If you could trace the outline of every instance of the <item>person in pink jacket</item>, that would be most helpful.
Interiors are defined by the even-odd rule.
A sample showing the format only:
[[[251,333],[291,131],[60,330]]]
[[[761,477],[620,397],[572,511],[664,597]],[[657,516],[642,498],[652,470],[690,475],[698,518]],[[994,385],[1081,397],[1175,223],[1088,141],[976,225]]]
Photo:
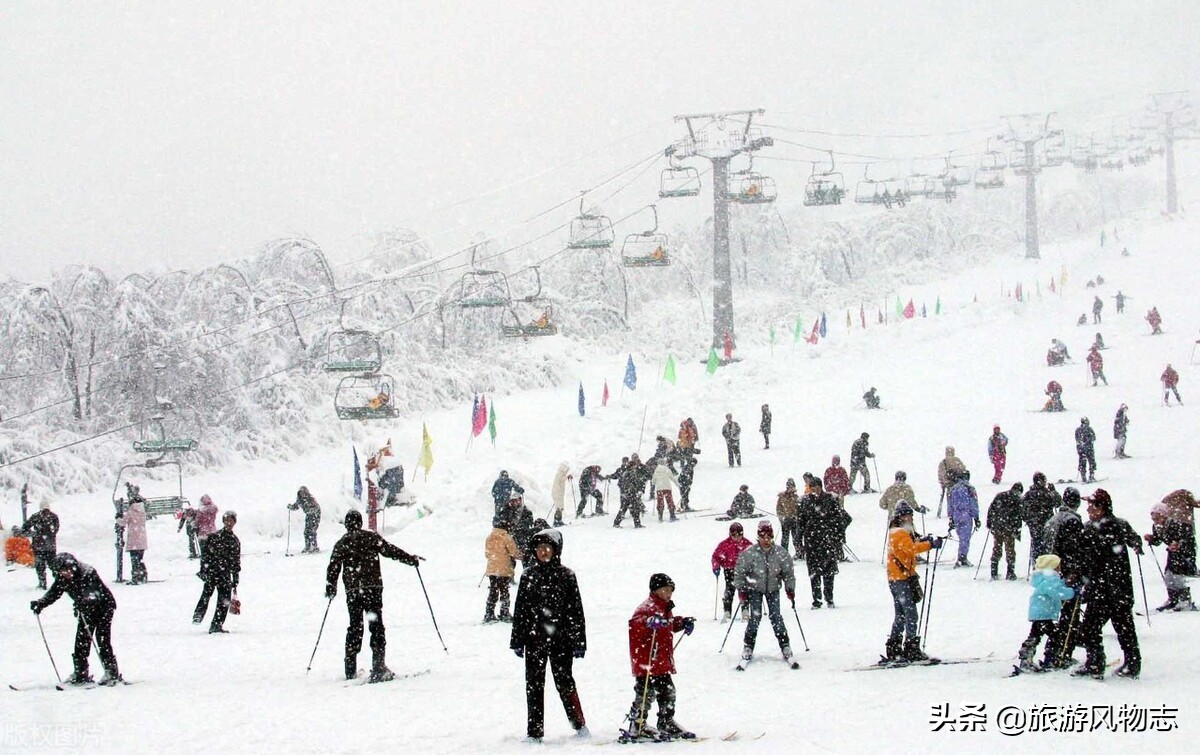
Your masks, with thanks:
[[[125,528],[125,549],[129,553],[131,562],[131,577],[129,584],[136,585],[145,583],[149,577],[143,559],[147,545],[146,514],[142,497],[138,494],[130,497],[130,502],[122,515],[118,519],[119,524]]]
[[[732,616],[732,605],[735,592],[734,581],[734,570],[741,554],[753,544],[744,535],[743,524],[735,521],[729,526],[729,537],[721,541],[712,554],[711,563],[714,576],[718,578],[723,569],[725,580],[725,589],[723,599],[724,615],[722,623],[729,621]]]
[[[209,495],[205,494],[200,499],[200,506],[196,515],[196,524],[202,557],[208,537],[217,530],[217,517],[218,509]]]

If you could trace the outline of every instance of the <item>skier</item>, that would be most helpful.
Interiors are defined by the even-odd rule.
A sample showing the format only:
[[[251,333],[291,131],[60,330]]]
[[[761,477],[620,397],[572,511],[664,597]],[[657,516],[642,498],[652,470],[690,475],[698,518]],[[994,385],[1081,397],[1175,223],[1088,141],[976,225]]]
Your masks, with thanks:
[[[633,453],[628,459],[623,459],[623,464],[614,474],[617,478],[621,504],[613,523],[613,527],[619,527],[626,513],[630,514],[634,522],[634,528],[642,528],[641,518],[644,508],[642,497],[646,484],[652,475],[641,462],[637,453]]]
[[[812,594],[812,609],[820,609],[822,605],[822,596],[830,609],[835,608],[833,591],[835,577],[839,571],[838,564],[843,549],[844,533],[849,516],[833,496],[823,491],[819,480],[814,480],[814,490],[800,499],[797,518],[804,549]]]
[[[511,533],[516,544],[522,553],[524,562],[529,564],[532,560],[532,549],[531,540],[534,534],[548,527],[544,519],[535,518],[531,510],[523,504],[523,498],[518,495],[510,503],[510,515],[507,521]]]
[[[1177,401],[1182,406],[1182,400],[1178,391],[1177,386],[1180,377],[1175,369],[1169,363],[1160,378],[1163,386],[1164,396],[1164,405],[1169,405],[1169,396],[1173,392]]]
[[[1025,493],[1022,503],[1022,517],[1028,527],[1030,535],[1030,558],[1034,559],[1050,550],[1042,536],[1047,523],[1062,503],[1062,499],[1052,486],[1048,485],[1046,476],[1041,472],[1035,472],[1030,489]]]
[[[867,458],[874,458],[874,454],[869,451],[869,433],[863,432],[858,439],[852,443],[850,459],[849,493],[854,493],[853,486],[857,475],[861,472],[863,479],[863,493],[878,492],[872,490],[870,486],[870,475],[866,462]]]
[[[581,472],[579,479],[579,500],[576,511],[576,518],[583,516],[588,497],[594,498],[595,502],[593,515],[596,516],[605,514],[603,507],[603,497],[599,490],[599,481],[605,478],[599,465],[592,465],[584,468]]]
[[[1155,335],[1162,334],[1161,323],[1162,325],[1162,319],[1156,307],[1152,307],[1147,314],[1145,319],[1150,325],[1152,329],[1151,335]]]
[[[1101,298],[1097,294],[1094,298],[1092,309],[1093,315],[1093,324],[1101,324],[1101,314],[1104,304]]]
[[[688,417],[680,425],[680,429],[678,433],[678,447],[685,451],[693,449],[698,441],[698,430],[692,418]]]
[[[1190,589],[1185,578],[1197,576],[1195,534],[1192,526],[1180,520],[1171,518],[1168,505],[1161,502],[1154,505],[1151,510],[1153,525],[1152,531],[1143,537],[1150,546],[1165,545],[1167,552],[1167,561],[1163,576],[1167,592],[1167,601],[1156,609],[1160,612],[1168,610],[1181,611],[1196,611],[1197,607],[1192,600]]]
[[[1099,350],[1105,350],[1106,346],[1102,334],[1099,332],[1097,332],[1095,338],[1092,348]]]
[[[357,678],[357,656],[360,651],[364,632],[363,622],[365,614],[370,630],[370,645],[372,653],[372,668],[368,679],[371,683],[391,681],[395,675],[386,665],[386,632],[383,620],[383,585],[378,560],[381,555],[417,568],[422,557],[408,553],[385,540],[375,532],[362,529],[363,521],[361,512],[352,509],[345,514],[344,523],[347,532],[334,544],[327,569],[325,595],[331,601],[336,597],[339,572],[346,592],[346,604],[349,616],[345,645],[344,669],[347,680]]]
[[[486,574],[489,581],[489,591],[486,601],[484,623],[511,622],[509,586],[515,574],[516,561],[522,558],[522,554],[510,533],[507,523],[503,523],[491,530],[485,542]],[[495,611],[498,602],[500,609],[498,618]]]
[[[1002,433],[999,425],[994,425],[992,434],[988,438],[987,452],[994,469],[992,484],[1000,484],[1006,464],[1008,438]]]
[[[237,519],[235,511],[227,510],[222,517],[222,529],[208,537],[201,560],[200,574],[204,584],[200,598],[195,608],[192,621],[195,625],[201,623],[206,613],[213,591],[217,592],[217,602],[209,629],[210,634],[227,633],[223,626],[229,607],[232,603],[240,580],[241,558],[240,540],[233,532]]]
[[[669,521],[677,521],[676,510],[673,494],[672,485],[678,483],[678,477],[672,469],[666,457],[658,459],[654,466],[652,476],[652,482],[655,492],[657,513],[659,521],[663,521],[664,504],[669,511]]]
[[[729,536],[717,545],[710,560],[715,578],[719,576],[723,570],[725,582],[725,588],[722,601],[724,611],[722,623],[731,620],[733,599],[735,592],[735,569],[739,558],[743,551],[751,547],[752,543],[744,535],[743,524],[735,521],[729,525]],[[742,609],[744,615],[748,607],[743,604]]]
[[[1082,417],[1080,426],[1075,431],[1075,442],[1078,459],[1079,482],[1094,482],[1096,466],[1094,449],[1095,433],[1091,427],[1087,417]]]
[[[889,523],[886,570],[894,609],[894,618],[885,647],[885,659],[890,662],[905,661],[924,661],[930,659],[921,649],[921,639],[918,635],[918,616],[917,603],[920,599],[920,579],[916,569],[916,561],[918,554],[942,548],[943,539],[926,536],[917,539],[913,526],[913,510],[904,500],[896,504],[895,512]]]
[[[554,507],[554,526],[559,527],[563,526],[563,518],[562,520],[565,493],[567,486],[574,477],[570,474],[568,465],[565,461],[560,463],[552,482],[551,491],[551,496]]]
[[[653,739],[668,741],[675,739],[696,739],[695,734],[682,728],[675,720],[676,689],[671,676],[676,672],[673,654],[673,634],[681,631],[690,636],[695,627],[695,617],[674,617],[672,597],[676,586],[667,574],[657,573],[651,576],[649,584],[650,594],[635,610],[628,623],[630,661],[634,678],[634,699],[628,717],[629,727],[621,732],[621,740]],[[658,704],[657,731],[645,725],[652,700]]]
[[[1006,580],[1016,580],[1015,541],[1020,539],[1022,520],[1022,495],[1024,488],[1023,483],[1017,482],[1010,489],[996,495],[988,510],[986,517],[986,526],[990,530],[994,543],[991,555],[991,563],[990,576],[993,581],[999,579],[999,565],[1002,555],[1006,555],[1007,561]]]
[[[727,447],[728,463],[730,467],[736,466],[741,466],[740,441],[740,425],[732,419],[732,414],[728,413],[725,416],[726,421],[722,429],[722,433]]]
[[[47,590],[46,571],[56,554],[57,534],[60,527],[59,517],[51,510],[48,502],[44,501],[39,504],[39,510],[29,517],[20,531],[22,535],[30,537],[34,558],[34,565],[38,580],[38,589]]]
[[[678,477],[678,485],[680,492],[680,505],[679,510],[683,512],[689,512],[693,510],[690,506],[690,493],[694,478],[694,473],[698,460],[694,457],[701,451],[697,448],[680,450],[680,471]]]
[[[1130,298],[1123,294],[1119,289],[1117,293],[1113,298],[1116,300],[1116,312],[1119,314],[1123,314],[1125,302]]]
[[[1047,362],[1048,366],[1054,366],[1061,365],[1070,360],[1069,354],[1066,345],[1055,337],[1051,342],[1051,346],[1047,353]]]
[[[130,554],[131,568],[131,577],[128,584],[133,585],[144,584],[148,578],[148,574],[144,561],[144,555],[148,545],[144,500],[134,487],[134,494],[129,497],[129,503],[124,512],[119,516],[117,521],[125,530],[125,549]]]
[[[1093,345],[1086,358],[1087,363],[1090,369],[1091,375],[1093,382],[1093,387],[1097,387],[1097,380],[1103,380],[1106,386],[1109,384],[1103,372],[1103,358],[1099,351],[1099,346]]]
[[[383,470],[379,473],[378,482],[379,488],[387,493],[384,503],[384,507],[395,506],[399,505],[398,496],[405,486],[403,466],[389,453],[384,455],[379,459],[378,469]]]
[[[1052,380],[1048,382],[1044,393],[1049,397],[1044,406],[1043,411],[1050,412],[1058,412],[1065,411],[1065,407],[1062,401],[1063,387],[1056,381]]]
[[[494,515],[493,526],[496,526],[496,518],[503,516],[505,510],[513,496],[514,491],[518,494],[523,494],[525,491],[523,487],[510,478],[509,473],[505,470],[501,470],[492,487],[491,493],[494,504]]]
[[[203,494],[200,500],[200,506],[196,513],[195,522],[201,558],[204,552],[208,538],[217,531],[216,523],[218,508],[209,495]]]
[[[880,398],[878,395],[875,387],[871,387],[862,397],[867,409],[880,409]]]
[[[515,603],[510,647],[517,657],[524,659],[527,708],[527,735],[530,742],[541,742],[544,735],[544,694],[546,665],[550,666],[554,682],[570,723],[580,739],[589,736],[576,684],[572,674],[573,660],[584,658],[587,647],[585,617],[575,572],[561,564],[563,541],[560,531],[549,529],[537,533],[532,540],[536,559],[522,572]]]
[[[798,505],[800,500],[794,479],[789,478],[786,482],[785,491],[778,494],[776,514],[780,521],[781,529],[781,546],[784,552],[788,553],[789,541],[793,544],[793,549],[798,560],[803,550],[798,525]]]
[[[289,510],[302,510],[305,516],[304,525],[304,540],[305,544],[302,553],[320,553],[317,542],[317,533],[320,522],[321,510],[319,505],[306,486],[301,486],[298,490],[296,500],[288,506]]]
[[[769,438],[772,428],[772,414],[768,404],[763,404],[761,409],[760,432],[764,438],[764,450],[769,449]]]
[[[58,600],[64,592],[73,600],[75,614],[78,620],[73,655],[74,673],[64,681],[68,684],[79,685],[93,682],[89,672],[89,656],[93,642],[105,672],[99,684],[114,685],[123,681],[111,643],[111,627],[116,607],[113,595],[92,566],[78,561],[72,554],[65,552],[56,555],[51,565],[55,581],[41,598],[31,601],[30,608],[36,615]]]
[[[1125,452],[1127,436],[1127,432],[1130,422],[1127,405],[1123,403],[1119,408],[1114,418],[1113,431],[1114,438],[1116,441],[1115,458],[1120,459],[1130,458]]]
[[[968,559],[971,536],[980,526],[978,499],[975,489],[970,483],[970,471],[965,471],[955,476],[955,482],[947,496],[947,511],[950,529],[956,532],[958,539],[958,555],[955,568],[973,566]]]
[[[1057,624],[1061,619],[1063,603],[1075,597],[1075,591],[1065,583],[1058,570],[1062,559],[1053,554],[1045,554],[1038,558],[1031,578],[1032,594],[1029,601],[1028,618],[1031,623],[1030,633],[1019,649],[1020,669],[1030,671],[1053,668],[1058,665],[1058,653],[1061,649],[1063,641],[1058,632]],[[1047,638],[1042,664],[1040,668],[1032,661],[1043,636]]]
[[[1075,589],[1075,594],[1064,606],[1056,631],[1063,640],[1057,652],[1057,668],[1066,668],[1075,663],[1073,658],[1074,648],[1081,644],[1079,627],[1080,595],[1084,577],[1082,543],[1083,523],[1077,511],[1081,503],[1080,493],[1075,487],[1068,487],[1063,491],[1060,507],[1046,523],[1042,535],[1047,552],[1059,556],[1061,560],[1061,571],[1067,584]]]
[[[942,505],[950,488],[953,484],[953,475],[967,470],[964,464],[955,454],[955,447],[946,445],[944,458],[939,463],[937,472],[941,493],[937,515],[940,519],[942,515]],[[911,499],[904,499],[909,500],[912,504]]]
[[[894,515],[896,506],[902,501],[907,502],[916,512],[927,513],[927,508],[918,504],[915,500],[915,494],[911,486],[907,484],[907,474],[903,471],[896,471],[895,476],[895,482],[885,490],[880,499],[879,507],[887,511],[887,517],[889,522]]]
[[[844,496],[851,492],[850,478],[845,468],[841,466],[840,456],[834,455],[831,460],[831,466],[827,468],[823,476],[823,489],[838,498],[839,504],[844,505]],[[817,479],[814,475],[813,480]]]
[[[185,531],[189,552],[188,559],[199,559],[199,550],[196,523],[197,510],[189,506],[187,506],[174,514],[179,521],[176,532]]]
[[[748,485],[743,484],[739,487],[739,491],[735,496],[727,513],[728,519],[749,518],[754,517],[756,512],[755,500],[748,490]]]
[[[1105,624],[1111,621],[1124,657],[1122,665],[1115,672],[1118,676],[1138,678],[1141,668],[1141,657],[1133,617],[1134,594],[1127,548],[1133,548],[1138,555],[1142,554],[1141,540],[1127,521],[1114,517],[1112,499],[1105,489],[1097,489],[1087,500],[1089,521],[1084,527],[1081,546],[1083,557],[1085,585],[1082,601],[1086,606],[1080,631],[1082,644],[1087,650],[1086,662],[1072,674],[1082,677],[1103,678],[1106,669],[1102,630]]]
[[[794,662],[788,634],[781,610],[779,590],[782,586],[793,607],[795,603],[795,581],[792,558],[774,545],[774,531],[769,521],[761,520],[757,529],[758,542],[744,551],[739,558],[735,570],[735,581],[741,604],[749,603],[750,616],[744,636],[744,647],[741,659],[742,666],[752,658],[765,601],[771,624],[784,659],[790,664]]]

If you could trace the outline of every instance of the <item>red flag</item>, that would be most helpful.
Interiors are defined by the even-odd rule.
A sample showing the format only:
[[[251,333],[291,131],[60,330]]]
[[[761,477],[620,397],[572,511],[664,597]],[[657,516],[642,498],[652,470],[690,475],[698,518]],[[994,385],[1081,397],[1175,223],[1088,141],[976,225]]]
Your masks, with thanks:
[[[1050,291],[1053,293],[1056,291],[1054,278],[1053,275],[1050,279],[1049,286]]]
[[[860,318],[862,326],[865,329],[867,325],[865,314],[865,305],[860,303]]]
[[[487,426],[487,418],[486,397],[481,397],[478,408],[473,419],[472,434],[477,437]]]
[[[811,334],[805,339],[809,344],[814,344],[818,343],[819,338],[818,333],[820,322],[819,317],[815,322]]]
[[[603,388],[602,399],[602,406],[606,406],[609,398],[609,390],[607,385],[607,381],[605,379]]]
[[[912,319],[915,314],[915,309],[914,304],[911,298],[903,310],[903,316],[907,319]]]

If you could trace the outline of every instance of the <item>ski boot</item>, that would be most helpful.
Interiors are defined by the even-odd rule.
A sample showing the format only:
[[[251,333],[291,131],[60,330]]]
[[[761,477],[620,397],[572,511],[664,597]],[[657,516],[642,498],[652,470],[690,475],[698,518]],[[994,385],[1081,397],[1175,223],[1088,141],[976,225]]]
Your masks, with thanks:
[[[652,741],[658,740],[659,736],[657,730],[652,727],[642,725],[640,726],[635,722],[627,729],[620,730],[618,741],[621,743],[630,743]]]
[[[689,740],[696,738],[696,734],[685,729],[679,725],[671,718],[659,719],[658,724],[658,739],[661,741],[669,741],[677,739]]]
[[[102,686],[114,686],[125,682],[118,669],[115,665],[110,668],[105,668],[104,674],[98,683]]]
[[[1095,658],[1089,656],[1080,668],[1073,670],[1071,676],[1078,678],[1088,678],[1103,679],[1105,672],[1105,663],[1103,657]]]
[[[885,662],[895,662],[903,660],[902,647],[902,642],[900,638],[893,638],[889,637],[885,644],[885,654],[883,658]]]
[[[487,614],[486,613],[482,623],[486,625],[496,623],[498,620],[496,616],[492,614]]]
[[[389,682],[395,678],[395,674],[390,669],[382,665],[373,668],[368,678],[368,682],[371,683]]]
[[[903,656],[904,660],[911,662],[929,661],[930,657],[921,650],[920,643],[920,637],[910,637],[905,641],[903,649]]]
[[[753,648],[750,646],[745,646],[740,659],[742,663],[747,663],[752,659],[753,655]]]
[[[65,679],[63,681],[64,684],[75,686],[79,686],[93,683],[94,681],[92,677],[86,669],[84,670],[77,670]]]
[[[586,725],[582,725],[575,730],[574,736],[578,739],[590,739],[591,735],[590,731]]]
[[[1016,581],[1018,578],[1015,570],[1015,566],[1009,563],[1007,570],[1005,579],[1009,581]]]
[[[730,622],[732,619],[732,610],[725,610],[723,613],[723,617],[721,621],[722,624]]]
[[[1140,659],[1127,660],[1127,659],[1115,670],[1114,675],[1120,677],[1133,679],[1137,679],[1140,675],[1140,670],[1141,664]]]
[[[344,666],[345,678],[349,680],[357,679],[358,673],[356,657],[347,655],[345,659]]]

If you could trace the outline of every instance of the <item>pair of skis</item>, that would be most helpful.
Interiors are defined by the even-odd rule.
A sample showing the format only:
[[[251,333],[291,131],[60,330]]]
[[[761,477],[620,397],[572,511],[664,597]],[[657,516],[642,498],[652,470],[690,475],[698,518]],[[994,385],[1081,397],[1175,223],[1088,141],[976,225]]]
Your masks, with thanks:
[[[743,656],[735,667],[737,671],[745,671],[754,656],[747,657]],[[788,665],[791,670],[800,670],[800,664],[795,660],[794,656],[788,656],[783,659]]]

